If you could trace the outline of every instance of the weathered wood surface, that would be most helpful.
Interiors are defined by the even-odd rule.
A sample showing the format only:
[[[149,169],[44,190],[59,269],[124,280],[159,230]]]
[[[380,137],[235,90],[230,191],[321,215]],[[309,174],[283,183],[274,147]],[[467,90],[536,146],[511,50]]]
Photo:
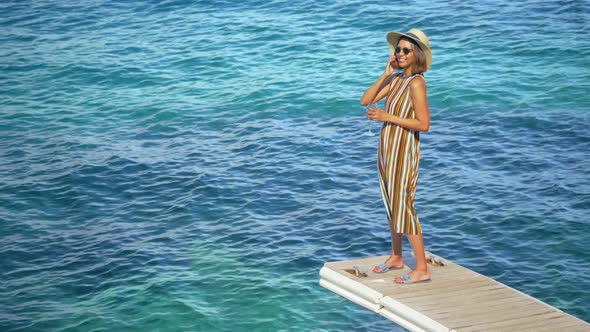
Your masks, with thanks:
[[[443,259],[444,267],[429,266],[433,280],[429,283],[399,285],[393,282],[394,277],[410,271],[409,266],[382,274],[373,273],[372,268],[385,260],[388,256],[382,256],[336,262],[325,263],[324,267],[354,281],[364,285],[382,294],[384,299],[389,297],[413,310],[422,314],[446,327],[451,331],[590,331],[590,324],[516,290],[475,272]],[[362,270],[368,270],[367,277],[358,277],[346,271],[356,265]]]

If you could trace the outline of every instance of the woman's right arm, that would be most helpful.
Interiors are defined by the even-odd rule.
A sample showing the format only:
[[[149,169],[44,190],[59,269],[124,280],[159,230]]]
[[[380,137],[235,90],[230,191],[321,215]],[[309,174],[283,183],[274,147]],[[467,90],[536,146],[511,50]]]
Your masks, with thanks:
[[[388,86],[391,80],[393,71],[398,68],[396,59],[394,54],[388,60],[383,73],[365,92],[361,98],[360,104],[364,106],[375,103],[383,98],[387,95],[388,90]]]

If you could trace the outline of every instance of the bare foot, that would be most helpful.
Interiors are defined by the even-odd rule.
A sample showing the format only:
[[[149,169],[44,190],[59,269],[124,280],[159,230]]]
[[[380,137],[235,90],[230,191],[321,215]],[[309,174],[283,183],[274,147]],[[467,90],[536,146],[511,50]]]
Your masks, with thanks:
[[[408,273],[408,277],[409,276],[412,283],[415,283],[428,280],[431,278],[430,272],[427,270],[417,270],[415,269]],[[401,284],[406,283],[406,281],[400,277],[396,277],[394,280],[396,283]]]
[[[384,264],[390,269],[396,269],[400,268],[404,266],[403,262],[403,258],[400,256],[396,256],[392,255],[386,260]],[[381,273],[382,269],[378,266],[373,267],[373,272],[377,273]]]

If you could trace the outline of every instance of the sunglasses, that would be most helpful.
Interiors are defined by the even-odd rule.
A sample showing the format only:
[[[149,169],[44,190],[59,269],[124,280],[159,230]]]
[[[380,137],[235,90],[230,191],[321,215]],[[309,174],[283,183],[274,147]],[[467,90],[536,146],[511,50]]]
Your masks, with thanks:
[[[395,54],[401,53],[403,51],[404,54],[407,55],[411,52],[412,52],[412,50],[404,47],[405,48],[395,47]]]

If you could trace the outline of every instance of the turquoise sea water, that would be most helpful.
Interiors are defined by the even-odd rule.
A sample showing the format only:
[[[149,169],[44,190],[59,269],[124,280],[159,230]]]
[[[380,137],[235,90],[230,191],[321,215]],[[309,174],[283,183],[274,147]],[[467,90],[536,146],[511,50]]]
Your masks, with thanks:
[[[389,31],[422,28],[431,40],[434,62],[426,76],[431,116],[431,131],[422,136],[422,157],[416,205],[424,232],[425,248],[588,321],[590,317],[590,255],[587,250],[590,204],[590,1],[457,1],[445,2],[413,1],[402,7],[389,1],[103,1],[4,1],[0,8],[0,331],[220,331],[375,331],[403,329],[318,286],[318,270],[327,261],[387,254],[390,245],[384,210],[379,193],[376,165],[377,138],[364,135],[370,126],[358,101],[365,88],[379,75],[389,54],[384,35]]]

